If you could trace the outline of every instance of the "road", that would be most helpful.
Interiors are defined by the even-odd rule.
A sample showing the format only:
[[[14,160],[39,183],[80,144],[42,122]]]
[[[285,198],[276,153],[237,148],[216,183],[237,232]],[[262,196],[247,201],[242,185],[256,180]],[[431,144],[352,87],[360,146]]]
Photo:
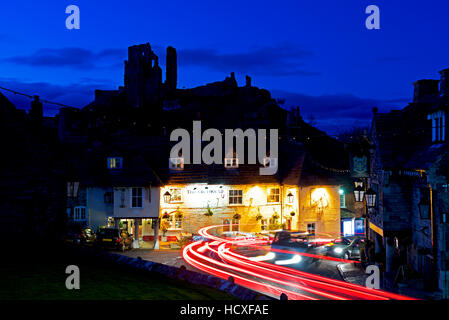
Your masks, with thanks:
[[[337,268],[342,265],[351,265],[351,261],[329,257],[301,254],[294,253],[295,258],[289,262],[288,253],[282,251],[283,263],[290,262],[287,266],[274,263],[273,253],[279,255],[279,250],[268,247],[266,242],[253,238],[242,238],[234,240],[224,239],[210,234],[209,230],[218,226],[212,226],[200,229],[199,234],[210,241],[201,240],[187,245],[182,252],[183,257],[186,262],[197,269],[224,279],[229,279],[241,285],[273,297],[304,300],[324,300],[328,299],[341,300],[408,300],[413,298],[403,296],[380,290],[370,289],[357,284],[342,281],[342,277]],[[304,263],[312,258],[318,261],[311,263]]]

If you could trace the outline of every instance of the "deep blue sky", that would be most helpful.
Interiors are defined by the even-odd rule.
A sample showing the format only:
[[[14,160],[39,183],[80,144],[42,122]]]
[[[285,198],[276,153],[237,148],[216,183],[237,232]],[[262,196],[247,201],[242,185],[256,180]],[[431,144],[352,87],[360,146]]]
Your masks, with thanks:
[[[28,1],[2,1],[0,11],[0,86],[39,95],[43,98],[81,107],[93,100],[94,88],[113,89],[123,84],[123,65],[129,45],[150,42],[164,67],[165,46],[171,45],[178,49],[178,86],[186,88],[224,79],[231,71],[235,72],[239,85],[243,85],[245,73],[253,78],[253,85],[271,90],[274,97],[286,98],[286,106],[300,105],[305,119],[313,118],[318,127],[334,134],[345,128],[368,123],[373,105],[383,111],[403,107],[412,99],[413,81],[425,78],[439,79],[438,71],[449,66],[448,16],[449,2],[440,0],[337,1],[333,0],[307,1],[248,1],[244,0],[210,1],[103,1]],[[65,7],[71,4],[79,5],[81,13],[81,30],[67,30],[65,26]],[[366,30],[365,25],[365,8],[371,4],[379,5],[381,13],[381,30]],[[27,108],[30,101],[6,94],[19,108]],[[57,106],[46,105],[47,114],[56,114]]]

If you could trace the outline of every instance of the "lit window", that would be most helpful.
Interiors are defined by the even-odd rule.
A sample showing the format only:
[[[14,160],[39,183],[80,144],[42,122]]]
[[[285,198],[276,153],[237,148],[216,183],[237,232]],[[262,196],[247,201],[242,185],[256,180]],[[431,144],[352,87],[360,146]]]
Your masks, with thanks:
[[[169,189],[170,195],[170,201],[171,203],[176,202],[182,202],[182,189],[180,188],[171,188]]]
[[[67,195],[68,197],[72,197],[76,198],[78,196],[79,182],[67,182]]]
[[[315,234],[316,229],[315,224],[316,223],[308,223],[307,226],[307,232],[310,234]]]
[[[225,158],[224,160],[224,164],[225,168],[238,168],[238,158]]]
[[[445,114],[442,110],[437,112],[433,113],[428,116],[428,120],[432,120],[432,142],[440,142],[445,141]]]
[[[268,228],[268,223],[267,219],[261,219],[261,229],[262,231],[266,231]]]
[[[132,188],[131,193],[131,207],[134,208],[142,208],[143,200],[143,188]]]
[[[270,188],[269,190],[268,188],[268,193],[267,202],[276,203],[280,202],[280,189],[278,188]]]
[[[123,162],[123,158],[119,157],[110,157],[108,158],[107,159],[107,164],[109,169],[121,169],[122,167]]]
[[[343,193],[341,194],[340,195],[340,207],[342,208],[346,208],[345,199],[345,194]]]
[[[229,190],[229,205],[238,205],[243,203],[243,191],[241,190]]]
[[[86,220],[86,207],[75,207],[74,210],[74,220],[77,221],[82,221]]]
[[[223,232],[235,231],[239,231],[239,219],[224,219],[223,222]]]
[[[182,170],[184,167],[184,159],[182,158],[170,158],[169,161],[169,168],[173,170]]]
[[[170,229],[182,229],[182,216],[178,216],[177,214],[172,214],[169,219]]]

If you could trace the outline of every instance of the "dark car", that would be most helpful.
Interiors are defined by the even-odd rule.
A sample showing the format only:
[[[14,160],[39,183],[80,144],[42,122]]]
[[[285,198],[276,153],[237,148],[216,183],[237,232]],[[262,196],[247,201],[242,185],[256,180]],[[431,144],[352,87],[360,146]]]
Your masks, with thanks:
[[[293,253],[284,252],[280,252],[276,250],[283,250],[292,252],[305,253],[314,253],[315,247],[314,243],[310,241],[313,237],[313,235],[307,232],[295,231],[280,231],[275,234],[271,247],[273,249],[278,249],[273,251],[275,252],[277,258],[283,258],[287,259],[292,257]],[[302,256],[301,261],[307,261],[312,262],[313,260],[311,257]]]
[[[95,242],[96,236],[94,232],[91,227],[78,225],[70,225],[67,230],[64,236],[64,241],[67,243],[77,245],[93,245]]]
[[[360,237],[343,237],[333,241],[333,242],[327,245],[327,255],[339,258],[346,259],[360,259],[360,249],[364,246],[365,239]]]
[[[97,232],[96,239],[96,245],[102,248],[107,248],[120,250],[124,251],[126,249],[132,249],[134,240],[132,235],[131,235],[125,230],[118,229],[114,228],[102,228]]]

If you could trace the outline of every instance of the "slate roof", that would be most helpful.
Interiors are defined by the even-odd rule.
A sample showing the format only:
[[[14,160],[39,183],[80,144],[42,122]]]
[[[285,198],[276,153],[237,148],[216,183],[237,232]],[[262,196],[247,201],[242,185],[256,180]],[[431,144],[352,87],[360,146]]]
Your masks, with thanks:
[[[344,174],[334,172],[318,167],[317,162],[313,162],[302,144],[289,141],[281,141],[279,145],[278,172],[273,175],[260,175],[261,164],[241,164],[235,169],[226,169],[223,164],[206,165],[202,164],[185,164],[183,170],[169,170],[168,163],[171,142],[167,138],[135,137],[128,136],[118,138],[112,143],[97,144],[89,149],[78,159],[74,159],[73,163],[81,163],[78,167],[74,169],[71,179],[79,178],[85,186],[102,186],[106,187],[117,186],[143,186],[154,185],[199,183],[232,185],[251,184],[276,184],[299,185],[310,184],[333,185],[340,185]],[[118,170],[111,170],[107,168],[107,158],[112,156],[119,156],[123,158],[123,168]],[[72,155],[81,154],[74,151]]]

